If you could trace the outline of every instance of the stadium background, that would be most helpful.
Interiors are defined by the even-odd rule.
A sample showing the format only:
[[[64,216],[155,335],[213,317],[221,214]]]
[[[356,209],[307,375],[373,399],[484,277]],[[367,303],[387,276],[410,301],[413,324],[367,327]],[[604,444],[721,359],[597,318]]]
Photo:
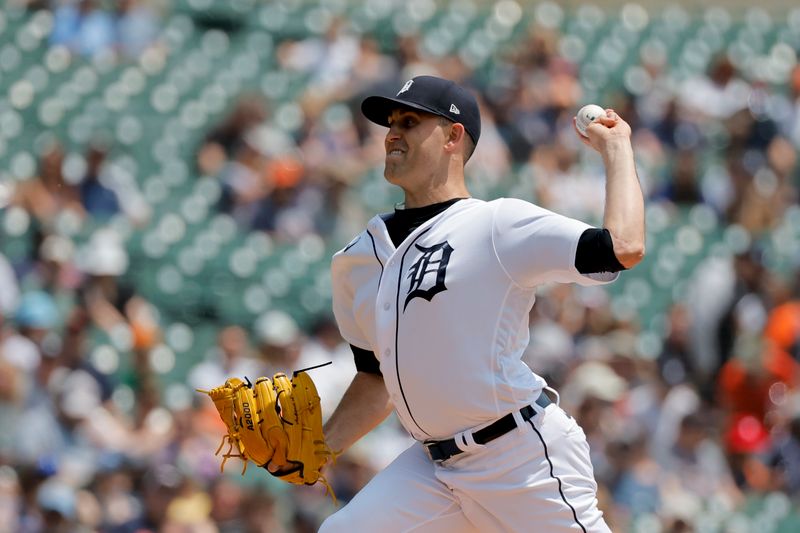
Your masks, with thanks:
[[[596,224],[602,217],[602,163],[575,140],[570,118],[584,102],[613,107],[632,124],[638,168],[647,198],[647,258],[609,288],[544,287],[532,315],[529,363],[546,376],[589,435],[604,510],[614,531],[797,531],[800,526],[800,373],[800,219],[797,154],[800,143],[800,10],[779,3],[556,3],[408,0],[153,1],[85,2],[8,0],[0,15],[0,531],[271,531],[313,531],[334,508],[320,489],[288,487],[251,467],[243,477],[235,460],[220,475],[215,451],[222,431],[209,403],[192,388],[218,384],[229,374],[264,375],[327,359],[336,364],[315,374],[328,413],[355,370],[330,318],[329,259],[374,212],[390,210],[401,197],[382,181],[382,131],[359,117],[358,104],[366,91],[390,91],[412,75],[434,73],[467,83],[480,95],[485,131],[467,174],[476,197],[515,196]],[[329,474],[340,500],[346,501],[409,441],[391,419],[342,458]]]

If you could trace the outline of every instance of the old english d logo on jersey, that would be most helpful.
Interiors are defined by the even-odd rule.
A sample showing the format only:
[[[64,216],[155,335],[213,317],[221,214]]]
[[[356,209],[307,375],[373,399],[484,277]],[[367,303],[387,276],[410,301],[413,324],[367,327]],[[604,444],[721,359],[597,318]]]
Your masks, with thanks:
[[[408,276],[411,280],[404,306],[404,311],[411,300],[417,297],[423,298],[429,301],[438,293],[448,289],[445,285],[446,269],[453,249],[446,241],[429,247],[425,247],[415,244],[416,248],[422,252],[418,260],[410,267]]]

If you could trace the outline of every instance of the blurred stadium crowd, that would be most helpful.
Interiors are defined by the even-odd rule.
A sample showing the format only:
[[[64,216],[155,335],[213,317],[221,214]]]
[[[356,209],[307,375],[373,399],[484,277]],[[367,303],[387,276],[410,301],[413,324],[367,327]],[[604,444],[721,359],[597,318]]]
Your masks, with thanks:
[[[543,287],[531,316],[531,345],[524,358],[561,393],[561,405],[579,421],[589,437],[602,507],[614,531],[788,531],[800,530],[800,216],[797,154],[800,147],[800,9],[729,11],[720,6],[694,10],[671,5],[649,10],[633,3],[607,11],[587,4],[564,10],[555,3],[394,1],[159,1],[12,1],[0,13],[0,423],[0,532],[298,532],[313,531],[335,507],[319,487],[287,487],[251,465],[243,477],[235,460],[220,474],[216,450],[223,430],[209,401],[191,389],[215,386],[231,375],[255,377],[334,360],[314,375],[329,414],[356,370],[329,314],[328,260],[375,211],[389,211],[400,196],[382,182],[383,132],[360,117],[358,105],[365,91],[390,92],[415,74],[436,73],[474,87],[482,105],[483,135],[467,171],[475,197],[516,196],[588,222],[600,223],[604,188],[601,163],[575,139],[570,118],[584,102],[615,108],[632,126],[639,174],[648,200],[648,258],[611,288]],[[330,468],[329,480],[343,503],[410,442],[391,418]]]

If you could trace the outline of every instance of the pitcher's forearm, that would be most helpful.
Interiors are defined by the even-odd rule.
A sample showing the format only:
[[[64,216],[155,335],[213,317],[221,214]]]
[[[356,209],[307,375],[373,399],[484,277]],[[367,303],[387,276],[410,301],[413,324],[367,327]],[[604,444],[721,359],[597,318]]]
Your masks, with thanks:
[[[616,140],[607,144],[602,154],[606,170],[606,197],[604,215],[604,227],[611,233],[615,254],[620,263],[627,268],[635,265],[643,258],[645,250],[645,231],[643,195],[636,171],[631,143],[627,140]]]
[[[393,408],[384,384],[382,376],[363,372],[358,372],[325,426],[324,431],[327,444],[334,451],[341,452],[347,449],[382,422],[392,412]]]

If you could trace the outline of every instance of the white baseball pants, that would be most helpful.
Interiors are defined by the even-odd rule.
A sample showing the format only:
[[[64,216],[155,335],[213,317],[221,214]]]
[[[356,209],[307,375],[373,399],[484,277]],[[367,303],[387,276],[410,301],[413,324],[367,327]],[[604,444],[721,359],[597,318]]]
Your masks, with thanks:
[[[535,404],[536,414],[528,423],[517,417],[518,428],[484,445],[475,444],[467,451],[438,464],[431,461],[421,443],[415,443],[375,477],[347,505],[323,522],[320,533],[349,533],[358,532],[400,533],[539,532],[545,533],[576,532],[610,532],[597,505],[596,489],[588,446],[583,430],[554,403],[544,410]]]

